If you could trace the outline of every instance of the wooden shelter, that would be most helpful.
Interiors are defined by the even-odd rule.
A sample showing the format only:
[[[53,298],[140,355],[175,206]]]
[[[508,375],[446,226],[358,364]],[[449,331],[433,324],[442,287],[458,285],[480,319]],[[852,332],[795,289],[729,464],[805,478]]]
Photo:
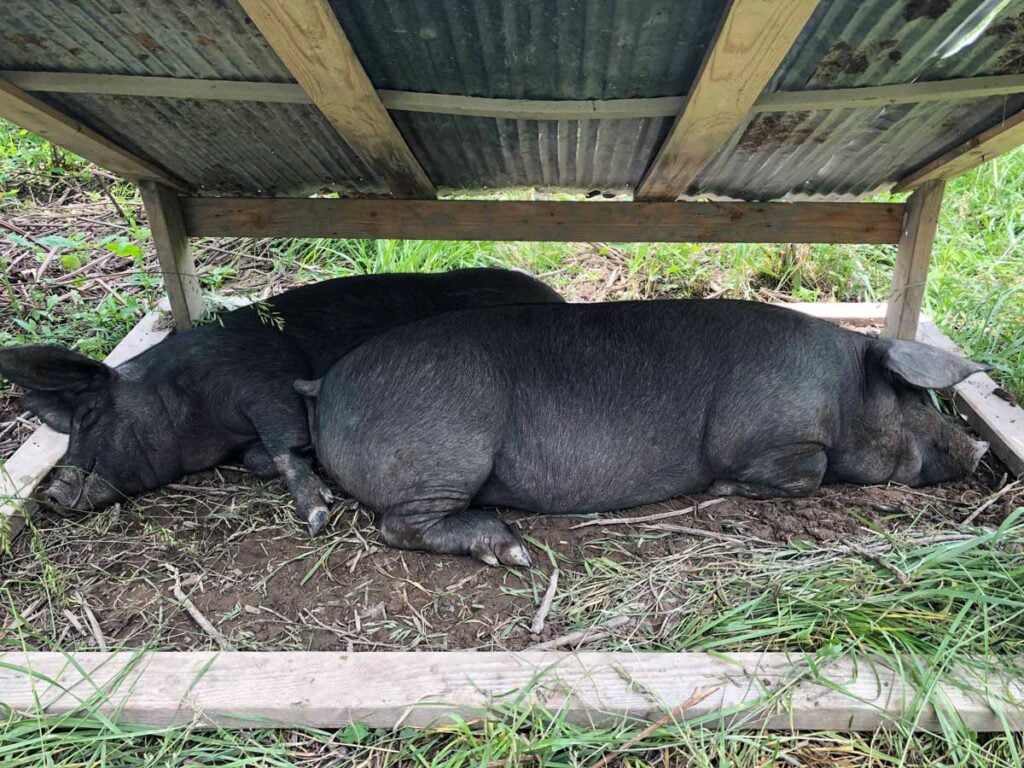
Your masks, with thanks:
[[[5,0],[0,19],[0,115],[140,184],[177,328],[187,329],[202,307],[188,238],[199,236],[375,237],[444,239],[888,243],[900,245],[884,324],[887,335],[914,339],[945,181],[1024,142],[1024,0],[431,0]],[[248,716],[301,724],[331,724],[374,708],[364,698],[353,710],[341,701],[308,717],[302,707],[259,706],[261,670],[290,662],[236,657],[214,681],[201,716],[207,721],[238,723],[216,714],[235,705]],[[154,722],[181,720],[183,702],[203,689],[173,677],[140,705]],[[967,401],[982,429],[998,432],[1004,456],[1024,458],[1023,430],[984,416],[985,393]],[[539,661],[495,653],[486,663],[493,686],[534,678]],[[574,191],[594,200],[561,202],[476,199],[518,186]],[[617,712],[657,709],[649,700],[638,704],[607,675],[588,698]],[[716,674],[713,659],[693,656],[654,682],[697,664],[701,686]],[[52,680],[82,671],[53,656],[33,662]],[[17,707],[40,701],[37,690],[5,680]],[[381,722],[403,722],[409,698],[395,693]],[[317,656],[285,671],[294,676],[346,661]],[[808,694],[795,721],[826,727]],[[111,664],[119,675],[137,660],[81,657],[77,664]],[[858,202],[886,191],[913,191],[907,202]],[[628,667],[641,678],[643,662],[592,658],[585,664]],[[154,670],[212,661],[156,656]],[[974,728],[993,724],[986,705],[971,701]],[[415,677],[408,657],[398,665],[429,689],[432,675]],[[885,719],[876,713],[856,721],[872,727]],[[449,682],[461,673],[446,661],[441,663]],[[479,705],[476,688],[455,697]],[[762,661],[747,659],[747,672],[754,676]],[[746,695],[726,687],[723,702]],[[342,695],[321,685],[317,696]],[[573,665],[571,679],[590,679]],[[890,697],[881,711],[899,710]]]

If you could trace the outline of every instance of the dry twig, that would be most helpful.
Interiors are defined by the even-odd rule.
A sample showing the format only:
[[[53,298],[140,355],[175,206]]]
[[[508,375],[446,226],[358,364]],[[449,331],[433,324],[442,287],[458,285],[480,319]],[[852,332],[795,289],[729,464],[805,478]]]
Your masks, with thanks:
[[[700,703],[718,691],[721,687],[715,687],[708,689],[695,689],[688,698],[665,715],[654,722],[620,746],[611,751],[589,767],[591,768],[605,768],[616,758],[636,745],[659,729],[678,719],[682,713]]]
[[[550,578],[549,583],[540,605],[531,623],[530,630],[532,634],[538,635],[542,633],[545,625],[545,620],[551,608],[558,584],[559,575],[559,571],[556,567],[552,572]]]
[[[692,507],[674,510],[642,516],[618,518],[599,518],[591,520],[572,526],[571,530],[594,526],[604,526],[635,523],[653,522],[693,513],[716,505],[724,502],[725,498],[715,498],[698,503],[694,503]]]
[[[165,562],[164,567],[174,578],[172,593],[199,627],[216,642],[219,648],[226,651],[232,649],[230,643],[224,635],[212,625],[209,621],[183,592],[181,586],[180,574],[177,568]]]
[[[552,650],[565,647],[574,647],[607,637],[612,634],[613,630],[631,622],[632,618],[628,616],[618,616],[603,623],[558,637],[548,641],[539,643],[529,647],[529,651],[537,651]]]

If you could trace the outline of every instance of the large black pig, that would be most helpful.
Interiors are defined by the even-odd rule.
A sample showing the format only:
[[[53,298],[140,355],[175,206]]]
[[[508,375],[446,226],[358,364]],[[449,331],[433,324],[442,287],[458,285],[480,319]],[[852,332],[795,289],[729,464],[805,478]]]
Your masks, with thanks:
[[[529,564],[520,536],[479,505],[509,506],[540,513],[588,513],[642,504],[686,493],[736,494],[756,498],[810,494],[823,482],[928,484],[972,473],[986,448],[932,408],[926,390],[951,386],[985,367],[920,343],[870,338],[789,310],[750,302],[697,300],[492,308],[454,313],[397,328],[369,342],[338,362],[321,382],[297,382],[299,392],[319,396],[314,433],[319,461],[346,491],[377,512],[383,540],[397,547],[473,556],[491,564]]]
[[[339,357],[378,333],[404,323],[451,310],[508,303],[562,301],[554,291],[524,273],[496,269],[469,269],[434,275],[399,274],[343,278],[291,290],[259,304],[224,314],[221,320],[169,338],[114,369],[60,346],[32,345],[0,349],[0,376],[28,389],[22,404],[54,429],[70,434],[69,448],[44,496],[61,508],[90,509],[166,484],[189,472],[204,470],[240,453],[249,468],[262,476],[283,475],[295,500],[298,517],[313,534],[324,524],[331,496],[304,454],[311,441],[305,404],[291,387],[296,378],[322,376]]]

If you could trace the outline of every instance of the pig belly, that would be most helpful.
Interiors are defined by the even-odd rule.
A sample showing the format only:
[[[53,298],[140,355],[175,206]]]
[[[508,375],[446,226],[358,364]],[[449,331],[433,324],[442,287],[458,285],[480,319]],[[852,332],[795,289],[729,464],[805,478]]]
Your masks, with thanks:
[[[473,500],[479,504],[505,506],[542,514],[592,513],[624,508],[665,500],[681,494],[698,492],[708,489],[713,479],[709,471],[693,462],[656,461],[639,468],[629,459],[618,462],[593,462],[583,458],[572,462],[553,458],[528,461],[498,456],[488,479]]]

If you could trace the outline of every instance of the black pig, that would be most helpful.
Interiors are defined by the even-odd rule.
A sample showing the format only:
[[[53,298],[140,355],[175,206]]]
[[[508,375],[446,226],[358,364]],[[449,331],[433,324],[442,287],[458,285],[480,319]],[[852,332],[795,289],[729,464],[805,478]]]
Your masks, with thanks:
[[[986,367],[919,343],[873,339],[785,309],[750,302],[693,300],[476,309],[433,318],[388,331],[337,362],[322,382],[297,382],[298,390],[319,395],[314,438],[320,463],[348,493],[376,511],[383,539],[393,546],[477,557],[487,563],[529,564],[520,536],[478,505],[508,506],[541,513],[587,513],[632,506],[695,492],[763,497],[806,495],[825,482],[928,484],[972,473],[987,447],[941,416],[930,404],[926,390],[949,387]]]
[[[507,303],[562,301],[554,291],[524,273],[495,269],[470,269],[435,275],[402,274],[341,278],[291,290],[262,303],[226,313],[221,320],[169,338],[114,369],[59,346],[33,345],[0,349],[0,375],[29,390],[21,402],[48,425],[70,436],[69,448],[44,496],[61,508],[90,509],[169,483],[186,473],[207,469],[240,452],[247,467],[262,476],[283,475],[296,502],[297,513],[312,535],[324,524],[331,495],[302,454],[311,441],[305,404],[291,386],[296,378],[322,376],[338,358],[376,334],[400,324],[454,309]]]

